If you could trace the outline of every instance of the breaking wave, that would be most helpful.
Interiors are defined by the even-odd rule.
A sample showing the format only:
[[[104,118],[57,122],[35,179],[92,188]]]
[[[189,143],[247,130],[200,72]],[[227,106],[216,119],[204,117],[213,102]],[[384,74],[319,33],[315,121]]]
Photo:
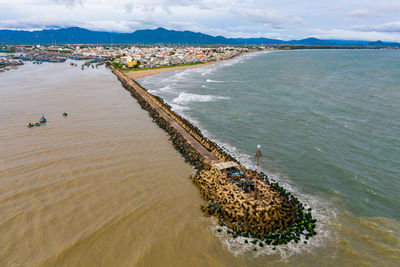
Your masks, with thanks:
[[[206,82],[211,83],[224,83],[224,81],[220,81],[208,79],[207,78]]]
[[[207,102],[219,100],[231,99],[228,97],[219,96],[207,95],[202,95],[194,94],[183,92],[181,92],[177,98],[173,99],[172,103],[173,102],[177,104],[186,104],[192,102]]]
[[[174,89],[172,86],[168,85],[165,86],[159,89],[159,91],[168,92],[175,90]]]

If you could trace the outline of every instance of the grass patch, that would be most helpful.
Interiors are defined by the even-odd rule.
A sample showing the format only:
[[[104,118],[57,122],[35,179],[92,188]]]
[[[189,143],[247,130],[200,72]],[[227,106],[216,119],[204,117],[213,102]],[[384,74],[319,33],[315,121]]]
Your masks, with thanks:
[[[122,71],[126,73],[133,71],[137,71],[152,70],[157,69],[172,68],[176,67],[191,66],[196,65],[205,64],[205,62],[195,62],[197,63],[180,64],[175,65],[163,66],[151,68],[138,68],[123,70]]]

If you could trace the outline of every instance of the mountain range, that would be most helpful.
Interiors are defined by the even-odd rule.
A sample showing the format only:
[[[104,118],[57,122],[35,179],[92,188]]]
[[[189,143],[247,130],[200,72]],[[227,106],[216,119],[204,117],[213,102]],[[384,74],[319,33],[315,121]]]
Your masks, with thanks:
[[[363,46],[386,47],[400,47],[400,43],[391,43],[379,41],[374,42],[366,41],[338,40],[325,40],[314,38],[309,38],[298,40],[285,41],[277,39],[259,38],[226,38],[222,36],[215,36],[189,31],[182,31],[168,30],[161,27],[153,30],[140,30],[130,33],[117,33],[93,31],[76,27],[50,30],[32,31],[0,30],[0,44],[158,44],[175,45],[179,44],[196,45],[259,45],[263,44],[284,45],[302,45],[325,46]]]

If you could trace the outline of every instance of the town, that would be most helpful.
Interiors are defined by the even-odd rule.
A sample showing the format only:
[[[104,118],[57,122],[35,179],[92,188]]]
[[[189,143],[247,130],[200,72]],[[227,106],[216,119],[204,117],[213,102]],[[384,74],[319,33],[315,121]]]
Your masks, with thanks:
[[[114,46],[108,45],[104,46],[82,45],[53,45],[49,46],[37,45],[20,45],[16,46],[0,46],[0,71],[9,70],[9,66],[16,66],[28,61],[38,64],[45,62],[59,63],[64,62],[68,59],[73,60],[85,60],[81,68],[92,66],[92,67],[104,64],[111,65],[115,68],[126,70],[133,70],[199,64],[207,62],[224,60],[229,59],[244,53],[264,50],[268,47],[260,46],[218,46],[206,47],[184,46]]]

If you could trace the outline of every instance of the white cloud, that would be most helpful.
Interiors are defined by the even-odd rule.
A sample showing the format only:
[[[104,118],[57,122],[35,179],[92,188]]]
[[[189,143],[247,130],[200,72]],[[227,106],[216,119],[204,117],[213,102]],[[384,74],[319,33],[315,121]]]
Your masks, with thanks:
[[[79,0],[52,0],[52,1],[60,4],[71,5],[81,4],[85,1]]]
[[[194,0],[112,0],[0,0],[0,28],[32,30],[76,26],[95,30],[119,32],[131,32],[136,30],[161,27],[178,30],[191,30],[213,35],[222,35],[228,37],[261,37],[287,39],[299,39],[311,36],[321,37],[336,36],[346,36],[350,39],[358,37],[373,40],[378,37],[389,39],[397,38],[398,26],[398,14],[400,14],[400,0],[327,0],[323,1],[317,0],[300,1],[296,0]],[[316,32],[312,30],[317,26],[321,30]],[[394,40],[400,41],[400,38]]]
[[[375,17],[379,16],[378,15],[376,12],[372,12],[368,10],[364,9],[358,9],[349,13],[347,16],[353,19],[369,19]]]
[[[362,20],[372,20],[378,18],[383,18],[388,17],[393,15],[397,17],[400,11],[400,2],[398,1],[391,1],[385,0],[387,1],[377,1],[373,3],[375,4],[368,4],[364,5],[364,7],[353,10],[347,14],[347,17],[351,19]]]
[[[335,29],[325,30],[319,29],[313,30],[313,36],[318,38],[325,39],[351,40],[377,41],[378,40],[390,42],[398,42],[400,39],[400,32],[393,33],[373,31],[368,32],[362,31],[353,30]]]
[[[361,25],[353,27],[354,30],[365,32],[387,32],[400,33],[400,21],[396,21],[392,22],[388,22],[383,24],[370,26],[368,25]]]
[[[259,9],[237,8],[235,9],[230,9],[231,12],[238,17],[242,18],[249,21],[269,25],[270,27],[278,29],[288,27],[286,26],[298,23],[302,23],[302,19],[297,16],[286,16],[279,12],[275,10],[271,9]]]

